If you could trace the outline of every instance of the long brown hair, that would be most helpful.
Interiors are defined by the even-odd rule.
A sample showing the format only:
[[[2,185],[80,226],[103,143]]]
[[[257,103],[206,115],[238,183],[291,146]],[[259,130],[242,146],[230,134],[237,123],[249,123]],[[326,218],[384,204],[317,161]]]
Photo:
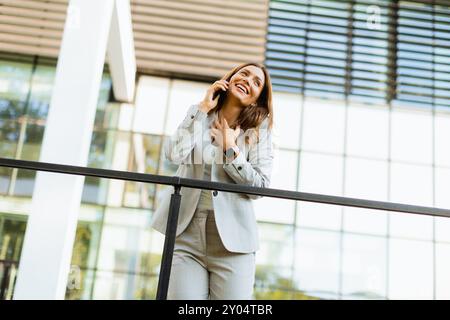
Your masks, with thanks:
[[[255,130],[257,141],[259,138],[259,128],[262,122],[267,118],[268,120],[268,129],[272,129],[273,123],[272,87],[269,73],[265,66],[259,63],[253,62],[249,62],[237,66],[223,76],[221,80],[229,81],[233,75],[243,68],[250,65],[256,66],[262,70],[265,76],[264,87],[257,100],[255,105],[251,105],[244,108],[241,112],[235,124],[236,125],[240,125],[240,127],[244,132],[251,128]],[[221,94],[216,106],[207,113],[209,114],[218,111],[222,108],[226,95]],[[248,136],[246,136],[246,141],[248,144]]]

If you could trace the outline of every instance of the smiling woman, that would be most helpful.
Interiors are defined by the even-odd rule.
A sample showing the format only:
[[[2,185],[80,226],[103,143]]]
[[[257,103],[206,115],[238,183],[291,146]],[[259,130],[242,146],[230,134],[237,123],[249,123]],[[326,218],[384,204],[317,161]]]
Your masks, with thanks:
[[[185,118],[169,141],[165,146],[165,154],[168,160],[179,165],[176,175],[185,178],[209,180],[218,182],[233,183],[265,188],[269,187],[273,163],[273,153],[271,129],[273,120],[272,101],[272,88],[269,74],[262,64],[248,63],[236,67],[210,86],[201,102],[190,107]],[[194,189],[180,189],[182,194],[172,268],[168,294],[168,299],[252,299],[255,272],[255,253],[259,246],[257,227],[252,200],[260,198],[260,196]],[[170,193],[166,192],[154,214],[153,227],[164,234],[167,222]],[[252,140],[248,132],[255,133]],[[198,164],[198,155],[202,161]]]
[[[250,128],[259,127],[263,120],[267,118],[270,129],[273,123],[272,100],[272,87],[269,74],[263,65],[256,63],[248,63],[236,67],[228,73],[220,80],[215,82],[208,91],[212,90],[214,93],[214,98],[207,94],[201,105],[201,110],[209,114],[220,110],[229,124],[236,122],[235,125],[239,125],[244,131]],[[227,94],[220,94],[219,90],[223,90]],[[217,93],[219,97],[217,101],[210,98],[217,99]],[[235,126],[231,125],[232,129]]]

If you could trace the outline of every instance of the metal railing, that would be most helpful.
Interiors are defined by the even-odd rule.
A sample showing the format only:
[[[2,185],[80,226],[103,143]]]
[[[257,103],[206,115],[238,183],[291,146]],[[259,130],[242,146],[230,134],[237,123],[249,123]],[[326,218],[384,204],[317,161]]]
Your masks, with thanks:
[[[171,269],[181,197],[180,191],[181,187],[204,189],[236,193],[240,193],[292,200],[362,208],[434,216],[446,217],[450,218],[450,210],[438,208],[379,201],[301,192],[269,188],[262,188],[242,185],[183,178],[176,176],[167,176],[103,169],[57,164],[4,158],[0,158],[0,166],[15,168],[67,174],[89,176],[101,178],[114,179],[147,183],[153,183],[174,186],[174,191],[171,196],[161,264],[156,299],[163,300],[167,298],[167,294]]]

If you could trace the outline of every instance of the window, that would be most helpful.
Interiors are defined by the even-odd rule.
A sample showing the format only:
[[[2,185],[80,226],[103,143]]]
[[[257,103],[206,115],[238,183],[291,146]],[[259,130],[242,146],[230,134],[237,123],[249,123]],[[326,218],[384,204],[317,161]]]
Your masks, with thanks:
[[[172,80],[170,91],[169,101],[166,127],[165,125],[164,133],[168,135],[172,135],[185,117],[188,110],[191,105],[198,103],[203,100],[204,97],[209,86],[209,84],[190,81]]]
[[[389,239],[389,287],[388,299],[429,299],[433,298],[433,246],[431,242]]]
[[[299,140],[300,136],[301,112],[302,99],[301,95],[281,92],[274,92],[273,102],[274,114],[274,142],[275,140],[275,134],[280,148],[300,149],[300,144]]]
[[[318,154],[306,152],[301,152],[300,168],[299,189],[303,192],[320,193],[334,195],[342,195],[343,157],[339,156]]]
[[[323,101],[307,99],[304,105],[303,136],[302,134],[302,149],[310,151],[329,152],[340,154],[344,153],[345,108],[342,104],[336,101]]]
[[[297,229],[296,234],[297,234],[296,241],[295,271],[294,280],[297,288],[306,292],[307,294],[327,299],[336,299],[339,288],[339,233],[333,232]]]
[[[272,0],[270,4],[266,57],[266,62],[272,77],[274,89],[280,91],[304,93],[305,96],[317,96],[352,100],[374,104],[383,104],[429,106],[450,106],[450,88],[448,84],[450,67],[450,29],[448,25],[450,10],[449,2],[437,1],[433,4],[416,1],[395,0],[310,0],[306,1]]]
[[[342,292],[343,299],[381,299],[385,298],[386,292],[386,263],[387,259],[386,250],[386,238],[345,234],[343,240]]]
[[[275,157],[275,161],[271,179],[270,188],[291,190],[295,191],[296,190],[298,158],[298,152],[280,150]],[[269,221],[283,223],[293,223],[294,218],[295,200],[279,199],[267,197],[263,197],[255,202],[255,211],[257,214],[257,219],[263,221]]]
[[[345,177],[345,195],[349,197],[356,198],[370,199],[383,201],[387,201],[388,192],[387,188],[388,184],[388,165],[386,161],[373,160],[348,157],[345,162],[346,166]]]
[[[359,105],[351,105],[348,107],[347,120],[347,133],[346,150],[349,155],[375,158],[384,159],[388,159],[389,127],[389,113],[387,107],[378,107],[378,108]]]
[[[133,122],[133,131],[138,132],[152,134],[163,134],[163,133],[169,88],[170,79],[155,77],[141,76],[139,79],[136,90],[135,111]]]
[[[427,164],[432,164],[432,119],[430,110],[424,111],[419,111],[415,112],[411,110],[405,111],[394,110],[392,113],[392,132],[391,155],[393,160]]]

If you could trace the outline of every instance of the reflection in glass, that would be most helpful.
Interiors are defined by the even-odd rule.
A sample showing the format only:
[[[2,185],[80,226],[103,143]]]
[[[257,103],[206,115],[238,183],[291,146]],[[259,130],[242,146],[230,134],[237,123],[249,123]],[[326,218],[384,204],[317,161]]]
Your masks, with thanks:
[[[30,86],[30,81],[32,69],[32,64],[0,60],[0,118],[7,119],[16,119],[23,115],[28,93]]]
[[[349,234],[345,234],[343,240],[343,247],[342,286],[342,294],[344,299],[381,299],[385,298],[386,290],[386,238],[354,235]]]
[[[167,116],[167,122],[163,133],[169,135],[173,134],[184,118],[188,109],[190,106],[199,102],[203,99],[207,89],[208,89],[209,85],[208,83],[201,83],[192,81],[178,80],[173,80],[172,83],[169,94]],[[159,113],[164,114],[164,109],[160,109]]]
[[[340,206],[309,202],[299,201],[297,209],[297,226],[322,229],[340,230],[341,226],[341,213],[342,209]]]
[[[350,105],[348,109],[347,122],[347,153],[351,155],[375,158],[387,159],[388,155],[389,129],[389,117],[388,108],[364,107],[360,105],[354,106]]]
[[[305,192],[318,193],[333,195],[342,195],[343,157],[339,156],[319,154],[308,152],[302,152],[300,162],[299,191]]]
[[[428,206],[432,206],[433,200],[433,192],[432,167],[423,165],[417,165],[398,163],[393,162],[391,165],[391,179],[390,183],[391,189],[391,201]]]
[[[293,228],[289,226],[275,225],[263,223],[259,223],[259,230],[260,234],[261,248],[256,254],[255,297],[258,299],[292,299],[296,295],[300,298],[303,294],[296,288],[292,280],[293,246]]]
[[[20,125],[16,122],[5,120],[0,120],[0,153],[2,157],[15,159],[16,155],[16,151],[20,133]],[[0,167],[0,193],[6,194],[8,190],[11,178],[12,168]]]
[[[273,132],[277,139],[279,147],[298,149],[300,148],[300,135],[301,113],[302,97],[297,94],[283,93],[274,93],[273,100],[274,107],[276,105],[277,114],[274,118],[274,123]]]
[[[436,282],[435,280],[436,287],[436,299],[443,299],[450,300],[450,272],[449,274],[450,266],[450,244],[446,243],[447,244],[441,243],[436,243]]]
[[[5,290],[0,297],[0,300],[4,299],[9,300],[13,298],[14,286],[16,280],[18,269],[18,265],[20,257],[26,226],[26,217],[17,215],[13,216],[2,214],[0,214],[0,282],[3,291],[4,288]]]
[[[344,207],[343,227],[344,231],[367,234],[370,235],[370,234],[386,236],[387,234],[387,223],[388,219],[387,217],[389,213],[381,210],[364,209],[362,208]]]
[[[270,185],[270,188],[291,190],[294,191],[296,190],[297,175],[296,174],[298,162],[298,152],[280,150],[275,157]],[[295,211],[295,201],[292,200],[264,197],[257,200],[254,204],[257,219],[261,221],[268,221],[282,223],[293,223]]]
[[[133,125],[133,131],[136,132],[163,135],[168,94],[170,79],[159,77],[141,76],[136,87],[135,110]],[[187,108],[185,100],[182,105]]]
[[[297,287],[310,295],[327,299],[335,299],[338,297],[339,277],[339,233],[335,232],[325,231],[306,230],[301,228],[296,230],[296,252],[294,264],[294,280]]]
[[[148,210],[132,209],[117,208],[115,209],[106,209],[105,218],[101,236],[101,242],[99,254],[99,259],[97,267],[102,270],[118,271],[122,272],[126,271],[153,272],[157,270],[141,270],[141,267],[149,268],[151,266],[148,254],[152,253],[151,246],[153,243],[151,232],[147,229],[150,219],[150,215]]]
[[[24,141],[21,152],[20,159],[24,160],[35,161],[39,160],[41,146],[45,127],[37,124],[28,123],[26,126]],[[13,169],[18,171],[17,172],[14,188],[14,194],[20,196],[30,196],[33,194],[36,172],[37,171],[31,170],[21,170]]]
[[[392,140],[391,149],[392,159],[395,160],[405,161],[419,163],[431,164],[432,160],[432,143],[433,139],[432,134],[432,119],[430,110],[424,111],[410,112],[396,110],[392,112]]]
[[[430,242],[393,239],[389,239],[389,282],[388,286],[389,290],[388,299],[429,299],[433,298],[433,244]]]
[[[436,113],[434,121],[434,131],[435,145],[434,149],[435,155],[435,161],[436,165],[446,166],[450,167],[450,113],[446,112],[439,112],[441,113]]]
[[[0,260],[19,261],[21,253],[24,237],[26,226],[26,217],[16,215],[14,216],[10,216],[2,214],[0,217]]]
[[[3,98],[0,97],[0,118],[6,119],[9,120],[14,120],[22,116],[24,107],[25,104],[22,102],[10,100]]]
[[[132,142],[130,164],[129,171],[134,172],[154,174],[158,173],[158,164],[160,156],[161,137],[156,135],[132,134]],[[155,184],[127,181],[125,185],[124,201],[124,205],[134,207],[151,208],[153,205],[155,193]]]
[[[333,101],[326,101],[306,100],[304,107],[303,133],[302,142],[302,148],[311,151],[318,151],[338,153],[343,153],[345,124],[345,107],[340,103]]]
[[[115,134],[115,131],[94,131],[92,134],[91,144],[89,154],[88,167],[97,168],[108,168],[111,163],[111,156]],[[85,178],[82,196],[82,201],[88,203],[104,204],[106,199],[108,179],[86,176]]]
[[[345,184],[345,196],[356,198],[369,199],[382,201],[386,201],[388,197],[388,165],[387,161],[369,160],[359,158],[347,157],[346,159]]]
[[[110,117],[111,108],[114,110],[115,107],[110,107],[108,103],[111,92],[112,81],[110,75],[107,73],[103,73],[101,82],[100,86],[100,90],[97,103],[96,116],[95,114],[94,126],[99,129],[105,128],[104,129],[108,128]]]
[[[46,119],[51,98],[52,91],[55,75],[56,70],[54,66],[38,65],[35,70],[33,74],[30,95],[30,100],[27,109],[27,113],[30,118],[39,119]]]
[[[81,221],[78,223],[75,241],[72,253],[71,268],[67,285],[65,299],[69,300],[90,299],[93,284],[95,263],[97,257],[101,225],[97,223],[88,223]]]

